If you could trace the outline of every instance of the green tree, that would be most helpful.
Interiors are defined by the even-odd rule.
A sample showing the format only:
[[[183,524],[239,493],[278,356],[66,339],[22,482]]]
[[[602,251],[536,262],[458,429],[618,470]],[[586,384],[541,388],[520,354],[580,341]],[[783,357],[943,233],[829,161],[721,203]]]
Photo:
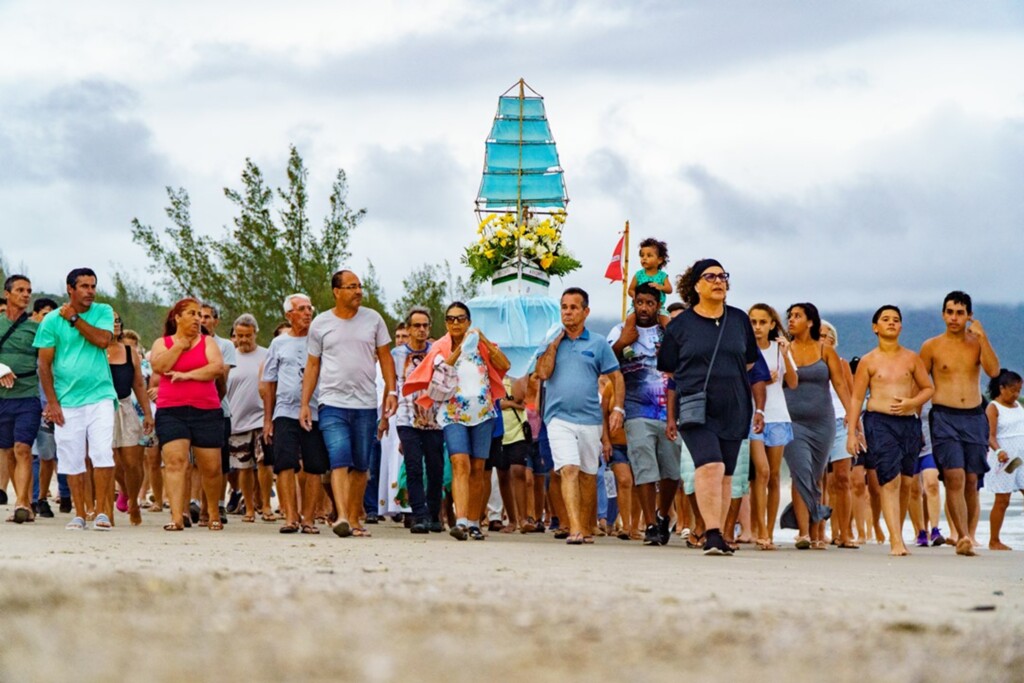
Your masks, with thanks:
[[[426,264],[412,272],[403,282],[404,296],[396,301],[393,309],[396,317],[400,320],[404,319],[409,309],[414,306],[424,306],[430,311],[432,324],[431,333],[432,338],[438,338],[446,333],[443,317],[445,309],[452,301],[460,300],[464,302],[478,295],[479,285],[460,276],[454,277],[449,263],[446,259],[442,264]]]
[[[398,321],[388,310],[382,286],[373,263],[368,261],[366,272],[361,277],[361,282],[363,289],[363,297],[361,306],[377,311],[383,318],[392,334]]]
[[[132,329],[140,335],[144,346],[143,351],[150,346],[155,338],[163,335],[163,326],[168,308],[165,303],[160,302],[156,294],[116,269],[114,275],[114,290],[111,295],[104,289],[97,292],[97,301],[110,304],[121,318],[125,329]]]
[[[328,212],[319,231],[313,229],[308,216],[307,171],[298,150],[291,145],[287,168],[288,188],[271,190],[258,166],[248,157],[241,174],[241,189],[224,188],[225,197],[235,205],[238,213],[222,238],[197,234],[193,227],[187,190],[167,188],[170,205],[165,209],[172,226],[165,229],[166,236],[135,218],[132,222],[132,239],[146,250],[152,262],[151,271],[161,276],[161,283],[175,296],[192,296],[217,303],[222,307],[221,319],[228,323],[241,312],[253,313],[261,324],[260,340],[269,341],[273,327],[283,316],[281,306],[285,296],[299,291],[308,294],[319,311],[333,306],[330,277],[350,255],[348,248],[350,234],[365,216],[365,209],[354,210],[347,204],[348,186],[345,171],[339,168],[332,184]],[[283,209],[275,209],[275,198],[283,203]]]

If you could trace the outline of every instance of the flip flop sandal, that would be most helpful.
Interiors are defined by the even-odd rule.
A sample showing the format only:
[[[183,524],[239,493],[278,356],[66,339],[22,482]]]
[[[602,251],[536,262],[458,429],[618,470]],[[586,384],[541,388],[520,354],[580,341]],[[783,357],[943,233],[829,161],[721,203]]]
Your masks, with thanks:
[[[321,534],[319,530],[316,526],[307,524],[301,526],[301,534],[309,534],[316,535]]]
[[[352,536],[359,538],[367,538],[372,537],[372,533],[363,527],[357,527],[352,529]]]
[[[185,526],[173,523],[168,523],[163,526],[163,530],[168,531],[182,531]]]
[[[241,521],[245,523],[254,523],[255,521],[255,516],[253,515],[247,515],[243,516]]]
[[[9,521],[12,521],[17,524],[21,524],[26,522],[31,521],[31,509],[24,507],[17,507]]]
[[[583,536],[583,543],[586,544],[594,544],[595,542],[595,537],[591,535],[585,535],[587,536]]]
[[[300,527],[298,523],[287,523],[279,528],[279,533],[284,534],[292,534],[296,533],[300,531]]]
[[[209,531],[218,531],[223,530],[224,524],[218,519],[214,519],[209,521],[208,526]]]
[[[266,513],[261,515],[262,522],[275,523],[279,518],[273,513]]]
[[[566,539],[566,545],[584,545],[584,538],[582,534],[578,533],[576,534],[570,534]]]
[[[570,533],[568,529],[562,528],[556,530],[553,535],[556,540],[561,540],[570,538]]]

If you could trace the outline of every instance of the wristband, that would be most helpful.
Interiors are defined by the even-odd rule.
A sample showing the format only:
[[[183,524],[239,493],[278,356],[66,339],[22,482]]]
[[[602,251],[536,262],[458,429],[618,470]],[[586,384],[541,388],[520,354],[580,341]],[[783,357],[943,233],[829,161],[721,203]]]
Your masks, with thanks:
[[[614,411],[616,411],[620,413],[625,414],[624,408],[617,406],[616,406],[611,409]]]
[[[397,398],[398,396],[398,395],[397,391],[390,391],[386,394],[389,396],[393,396]]]
[[[755,414],[760,415],[763,417],[764,417],[765,413],[763,409],[756,409],[755,412]]]

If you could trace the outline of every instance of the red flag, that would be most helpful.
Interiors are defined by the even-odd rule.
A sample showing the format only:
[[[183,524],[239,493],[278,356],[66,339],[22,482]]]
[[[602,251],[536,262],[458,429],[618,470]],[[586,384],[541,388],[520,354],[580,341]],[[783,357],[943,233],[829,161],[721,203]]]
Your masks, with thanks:
[[[612,282],[624,281],[624,274],[622,266],[622,260],[625,235],[623,234],[613,252],[611,260],[606,270],[605,277]]]

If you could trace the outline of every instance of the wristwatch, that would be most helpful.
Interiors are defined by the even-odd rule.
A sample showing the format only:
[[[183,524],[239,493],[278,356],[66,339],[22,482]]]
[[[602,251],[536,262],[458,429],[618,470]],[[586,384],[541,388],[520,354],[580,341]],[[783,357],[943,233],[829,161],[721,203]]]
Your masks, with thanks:
[[[67,319],[69,323],[73,328],[78,321],[79,321],[80,317],[77,313],[73,313],[71,317]]]

